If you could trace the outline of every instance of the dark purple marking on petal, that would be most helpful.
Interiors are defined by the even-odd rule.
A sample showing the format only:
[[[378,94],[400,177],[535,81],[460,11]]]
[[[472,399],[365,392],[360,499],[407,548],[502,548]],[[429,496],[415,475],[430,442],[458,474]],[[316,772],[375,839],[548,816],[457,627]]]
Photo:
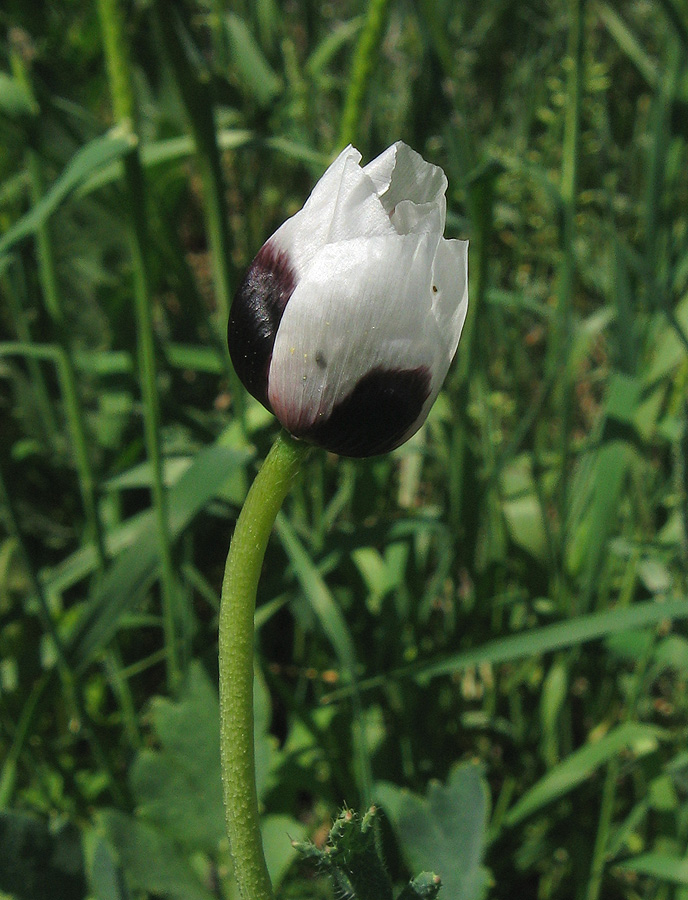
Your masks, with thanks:
[[[267,393],[268,372],[277,331],[286,305],[296,287],[296,276],[286,252],[275,247],[268,241],[263,246],[253,261],[235,295],[228,322],[228,345],[231,358],[237,374],[248,391],[266,407],[270,408]]]
[[[424,366],[409,370],[389,370],[377,368],[366,374],[356,385],[350,394],[335,405],[329,417],[319,420],[311,426],[295,432],[295,436],[323,447],[332,452],[345,456],[361,458],[386,453],[397,447],[420,414],[430,392],[431,378],[429,369]]]

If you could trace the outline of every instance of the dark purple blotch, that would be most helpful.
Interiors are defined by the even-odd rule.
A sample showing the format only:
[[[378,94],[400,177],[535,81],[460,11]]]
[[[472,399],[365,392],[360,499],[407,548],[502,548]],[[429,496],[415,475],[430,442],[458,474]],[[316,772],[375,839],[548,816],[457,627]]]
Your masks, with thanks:
[[[296,277],[287,253],[274,247],[269,240],[261,249],[253,261],[235,295],[228,322],[228,343],[230,355],[237,374],[248,391],[266,407],[271,408],[267,397],[268,373],[277,331],[286,305],[296,287]]]
[[[420,414],[430,392],[431,379],[429,369],[424,366],[409,370],[374,369],[361,378],[350,394],[335,405],[330,416],[319,420],[313,425],[296,432],[295,436],[319,445],[332,452],[346,456],[361,458],[386,453],[397,447]]]

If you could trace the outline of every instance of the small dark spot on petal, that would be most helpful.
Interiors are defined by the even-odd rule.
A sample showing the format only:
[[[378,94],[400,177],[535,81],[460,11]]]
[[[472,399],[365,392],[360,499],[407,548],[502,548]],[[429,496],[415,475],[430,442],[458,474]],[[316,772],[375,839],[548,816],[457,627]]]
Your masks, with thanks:
[[[397,447],[406,433],[418,418],[429,395],[431,379],[429,371],[425,366],[410,370],[394,370],[374,369],[361,378],[349,395],[341,400],[326,419],[319,419],[309,427],[295,432],[296,436],[319,445],[332,452],[351,457],[368,457],[388,452]]]
[[[275,247],[269,240],[263,246],[253,261],[235,295],[228,322],[228,343],[231,359],[239,377],[249,392],[270,409],[267,395],[267,377],[277,331],[286,305],[296,286],[296,277],[287,253]]]
[[[324,355],[321,351],[318,351],[315,356],[315,360],[317,365],[320,369],[325,369],[327,366],[327,361]]]
[[[432,288],[433,293],[437,293],[438,291],[438,289],[436,285],[433,285]]]

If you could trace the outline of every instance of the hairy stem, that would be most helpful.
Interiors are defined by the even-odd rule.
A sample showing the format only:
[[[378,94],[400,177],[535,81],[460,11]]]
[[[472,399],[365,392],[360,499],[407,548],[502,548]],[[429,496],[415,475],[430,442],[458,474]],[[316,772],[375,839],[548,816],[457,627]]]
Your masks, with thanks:
[[[273,892],[265,861],[260,831],[255,775],[254,742],[253,684],[254,615],[258,582],[270,534],[277,514],[308,452],[307,446],[282,433],[277,439],[251,487],[238,519],[228,555],[222,589],[219,629],[219,667],[221,750],[223,784],[227,829],[236,878],[243,900],[273,900]]]

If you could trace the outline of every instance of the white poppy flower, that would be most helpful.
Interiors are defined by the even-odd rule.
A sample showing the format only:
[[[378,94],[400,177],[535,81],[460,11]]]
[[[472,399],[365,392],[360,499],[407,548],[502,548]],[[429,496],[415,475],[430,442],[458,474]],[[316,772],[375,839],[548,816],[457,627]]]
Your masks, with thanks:
[[[349,145],[323,174],[303,208],[284,223],[259,251],[233,301],[228,328],[229,349],[236,371],[249,392],[270,409],[292,435],[346,456],[365,457],[391,451],[412,436],[422,425],[442,386],[458,344],[468,306],[467,241],[444,239],[447,181],[444,172],[399,141],[362,169],[360,153]]]

